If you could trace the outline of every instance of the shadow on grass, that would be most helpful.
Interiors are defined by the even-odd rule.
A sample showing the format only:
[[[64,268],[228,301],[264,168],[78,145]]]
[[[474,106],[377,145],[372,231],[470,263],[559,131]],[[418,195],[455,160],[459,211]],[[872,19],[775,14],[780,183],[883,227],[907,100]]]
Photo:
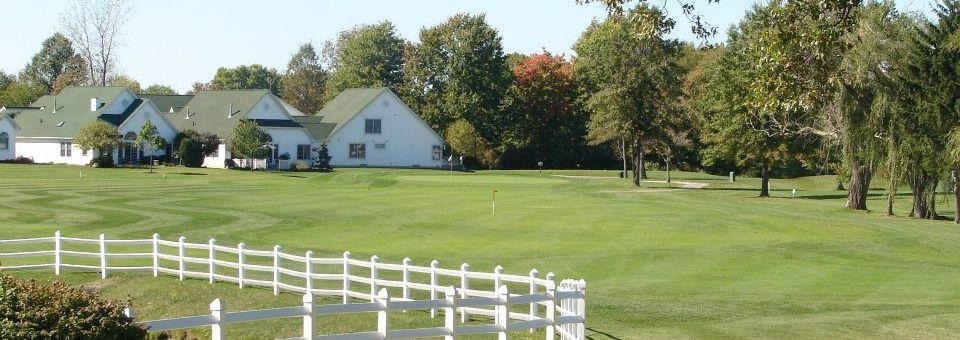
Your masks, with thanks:
[[[175,173],[175,174],[191,176],[204,176],[208,175],[204,173],[188,172],[177,172],[179,173]]]
[[[297,178],[306,178],[305,176],[299,175],[284,175],[284,177]]]
[[[587,327],[586,329],[595,333],[597,334],[593,335],[589,335],[585,338],[592,339],[607,339],[622,340],[622,338],[606,332],[598,330],[593,328]]]

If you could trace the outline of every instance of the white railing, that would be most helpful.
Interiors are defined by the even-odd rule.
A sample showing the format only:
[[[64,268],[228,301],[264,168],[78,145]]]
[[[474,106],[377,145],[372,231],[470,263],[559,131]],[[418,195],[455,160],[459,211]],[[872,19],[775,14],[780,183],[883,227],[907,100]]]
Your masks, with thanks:
[[[210,306],[211,314],[141,322],[152,331],[163,331],[211,326],[213,339],[224,339],[225,324],[283,318],[302,318],[304,339],[382,339],[422,337],[443,337],[450,339],[458,335],[477,334],[497,334],[499,339],[506,339],[511,331],[544,329],[546,339],[554,339],[557,333],[564,340],[585,338],[585,282],[581,280],[564,280],[557,284],[553,272],[540,279],[535,268],[526,275],[509,275],[499,265],[490,272],[470,271],[470,266],[464,262],[459,269],[443,269],[435,259],[428,267],[414,265],[408,257],[398,264],[380,262],[376,254],[368,260],[353,259],[348,251],[338,258],[314,258],[312,250],[300,255],[284,253],[278,244],[270,251],[247,249],[242,241],[236,247],[218,246],[213,238],[205,243],[188,243],[182,235],[175,241],[162,240],[156,233],[151,239],[109,240],[102,234],[96,239],[63,237],[59,231],[52,237],[0,240],[0,246],[52,244],[52,251],[47,249],[0,253],[0,259],[25,258],[29,260],[9,265],[0,262],[0,270],[52,269],[57,276],[64,270],[97,271],[105,279],[108,272],[151,272],[155,277],[165,273],[181,279],[193,278],[236,283],[241,290],[246,286],[271,287],[275,295],[283,291],[304,293],[302,306],[249,311],[225,312],[224,304],[217,298]],[[378,320],[376,332],[318,336],[314,333],[313,316],[338,314],[377,313]],[[388,329],[387,319],[392,310],[429,310],[431,319],[442,314],[445,322],[443,327],[407,329]],[[341,304],[313,305],[316,295],[339,297]],[[466,324],[470,315],[493,317],[493,324]],[[85,245],[98,251],[66,250],[65,245]],[[127,252],[108,252],[108,247],[135,249]],[[509,293],[508,284],[521,289],[525,294]],[[28,261],[52,256],[52,262],[35,263]],[[387,288],[399,290],[399,296],[391,296]],[[67,261],[81,258],[87,258],[87,263]],[[515,312],[520,305],[526,306],[523,312]],[[189,255],[202,251],[206,256]],[[415,276],[429,278],[418,281]]]

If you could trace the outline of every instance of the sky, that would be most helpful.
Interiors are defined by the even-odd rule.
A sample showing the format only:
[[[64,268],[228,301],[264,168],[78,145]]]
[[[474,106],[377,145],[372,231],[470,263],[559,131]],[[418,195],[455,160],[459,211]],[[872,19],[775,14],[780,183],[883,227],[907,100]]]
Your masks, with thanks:
[[[318,49],[340,31],[359,25],[387,20],[392,21],[401,37],[417,42],[420,29],[436,25],[457,13],[485,13],[488,22],[500,32],[505,52],[532,53],[546,51],[571,55],[571,46],[591,21],[604,19],[606,10],[599,4],[577,5],[575,0],[351,0],[347,1],[225,0],[190,1],[186,0],[132,1],[133,14],[124,28],[123,42],[118,52],[119,71],[139,81],[144,88],[152,84],[168,85],[181,92],[188,90],[194,82],[211,80],[218,67],[258,63],[282,71],[290,57],[303,42],[312,42]],[[0,71],[17,74],[39,49],[42,41],[60,29],[60,14],[69,6],[69,0],[5,0],[0,3],[0,12],[5,14],[0,26]],[[723,0],[718,4],[706,4],[706,0],[697,0],[701,12],[709,24],[719,27],[720,34],[709,42],[723,42],[726,28],[740,20],[752,4],[761,0]],[[668,1],[668,14],[679,22],[672,36],[696,42],[675,0],[654,0],[655,4]],[[933,0],[895,0],[901,9],[928,13]]]

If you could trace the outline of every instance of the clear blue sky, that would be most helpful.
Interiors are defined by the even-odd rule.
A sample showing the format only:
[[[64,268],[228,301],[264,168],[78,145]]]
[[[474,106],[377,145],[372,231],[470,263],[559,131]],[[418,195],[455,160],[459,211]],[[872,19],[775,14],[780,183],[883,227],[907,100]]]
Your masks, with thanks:
[[[210,80],[218,67],[257,63],[283,70],[289,57],[302,42],[312,41],[318,48],[339,31],[360,24],[391,20],[405,39],[417,40],[420,28],[436,25],[458,12],[486,13],[487,19],[502,35],[505,52],[531,53],[543,50],[571,55],[570,47],[590,21],[605,17],[605,10],[599,5],[576,6],[575,0],[503,0],[343,1],[252,1],[244,0],[190,1],[184,0],[133,1],[134,12],[125,29],[124,43],[119,52],[119,70],[139,81],[143,87],[156,83],[170,85],[181,92],[187,90],[193,82]],[[68,5],[68,1],[4,0],[0,4],[4,19],[0,21],[0,69],[7,73],[17,73],[39,49],[41,41],[58,30],[59,15]],[[701,10],[711,24],[720,27],[721,32],[741,18],[746,9],[757,0],[724,0],[719,4],[705,5],[705,0],[699,0]],[[681,39],[694,40],[679,9],[673,6],[669,12],[680,23],[674,34]],[[932,0],[896,0],[901,9],[928,12]],[[711,40],[722,41],[725,37],[721,35]]]

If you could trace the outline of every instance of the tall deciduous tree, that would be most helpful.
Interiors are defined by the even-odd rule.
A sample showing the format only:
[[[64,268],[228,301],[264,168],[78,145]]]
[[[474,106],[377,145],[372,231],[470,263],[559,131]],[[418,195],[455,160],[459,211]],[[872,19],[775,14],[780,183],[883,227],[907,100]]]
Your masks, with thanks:
[[[108,86],[120,86],[127,87],[131,91],[136,94],[140,94],[142,91],[140,83],[134,79],[126,75],[122,74],[118,74],[111,77],[108,81]]]
[[[41,85],[32,82],[24,81],[19,79],[9,84],[0,91],[0,106],[28,106],[46,93],[46,89]]]
[[[277,96],[279,93],[279,86],[280,76],[276,69],[267,68],[259,64],[252,64],[250,65],[243,65],[232,68],[227,68],[223,67],[219,68],[210,84],[211,89],[231,90],[244,89],[268,89]]]
[[[456,14],[440,25],[420,30],[420,44],[409,46],[405,55],[404,94],[407,103],[433,128],[442,134],[453,121],[464,119],[476,128],[482,138],[492,145],[499,145],[505,130],[509,127],[508,116],[500,114],[501,101],[510,79],[510,71],[507,67],[499,33],[487,23],[484,15]]]
[[[54,84],[61,75],[68,71],[73,58],[78,57],[75,52],[69,39],[61,33],[56,33],[42,42],[42,46],[39,52],[33,56],[22,72],[20,78],[44,86],[48,92],[52,92]]]
[[[282,76],[280,97],[299,110],[308,114],[317,113],[322,108],[324,97],[324,90],[326,74],[321,67],[317,53],[312,44],[308,42],[300,46],[299,50],[293,55],[288,63],[286,73]]]
[[[387,87],[394,91],[398,90],[403,80],[403,61],[404,41],[397,33],[394,25],[387,21],[372,25],[362,25],[340,32],[335,41],[328,41],[324,47],[324,54],[330,74],[326,84],[326,101],[331,100],[346,88],[363,87]]]
[[[65,33],[86,62],[92,85],[106,86],[117,63],[117,50],[121,44],[125,25],[131,16],[132,10],[126,0],[74,0],[68,9],[61,14],[61,25]]]
[[[586,89],[586,107],[591,111],[588,136],[589,143],[598,144],[620,141],[630,148],[633,167],[633,184],[639,186],[643,171],[643,160],[646,149],[662,136],[662,127],[668,114],[679,97],[679,80],[672,70],[675,59],[670,55],[678,53],[677,46],[660,38],[673,27],[658,9],[640,4],[628,14],[660,18],[657,35],[637,35],[630,23],[622,16],[614,15],[603,22],[592,24],[573,46],[577,56],[574,62],[576,74],[584,82]]]
[[[507,92],[507,102],[502,114],[518,114],[515,125],[510,134],[516,137],[521,147],[529,148],[533,157],[527,167],[542,160],[551,167],[572,166],[576,160],[585,142],[587,116],[578,103],[579,89],[573,77],[572,64],[561,55],[552,55],[548,51],[523,58],[514,62],[513,73],[513,84]]]
[[[54,94],[59,93],[59,91],[68,86],[78,86],[90,83],[87,62],[78,54],[68,59],[67,63],[64,70],[54,81],[51,86],[50,92]]]
[[[155,84],[143,89],[142,94],[151,95],[178,95],[177,91],[171,87],[166,85]]]

